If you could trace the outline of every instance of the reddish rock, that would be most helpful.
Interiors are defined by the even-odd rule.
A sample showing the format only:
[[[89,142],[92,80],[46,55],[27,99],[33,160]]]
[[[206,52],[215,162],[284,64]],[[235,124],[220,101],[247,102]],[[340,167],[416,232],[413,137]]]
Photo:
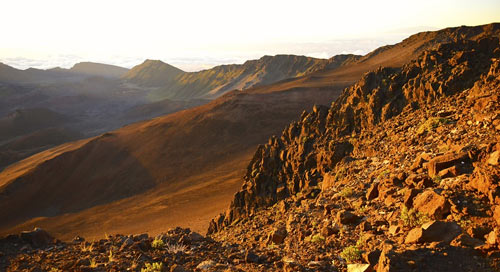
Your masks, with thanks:
[[[358,216],[354,214],[349,211],[343,210],[344,211],[339,211],[336,216],[336,219],[338,223],[344,225],[349,224],[353,224],[357,222],[359,218]]]
[[[496,205],[495,207],[494,205],[493,212],[493,217],[495,220],[498,226],[500,226],[500,205]]]
[[[492,153],[489,156],[489,158],[487,162],[488,164],[496,166],[497,164],[498,166],[499,161],[500,151],[496,151]]]
[[[379,184],[378,182],[374,182],[374,184],[373,182],[368,190],[367,189],[366,198],[368,200],[372,200],[378,197],[379,193]]]
[[[446,198],[429,189],[418,195],[414,198],[413,208],[422,213],[426,214],[431,217],[437,219],[442,219],[450,210],[450,204]]]
[[[439,170],[438,176],[442,178],[444,178],[455,177],[459,175],[459,171],[457,167],[456,166],[452,166],[452,167],[447,168],[440,171]]]
[[[442,242],[449,243],[459,235],[463,232],[459,225],[454,222],[436,221],[432,221],[427,223],[426,223],[419,227],[412,229],[408,234],[405,239],[405,243],[415,243],[438,242]]]
[[[268,239],[269,243],[279,244],[283,243],[287,235],[286,229],[284,228],[277,228],[279,229],[274,229],[270,234]]]
[[[468,185],[472,188],[477,190],[487,196],[491,204],[500,204],[500,189],[498,181],[500,180],[500,170],[494,169],[490,169],[479,165],[475,167],[475,168],[472,176]]]
[[[436,176],[441,170],[451,167],[455,165],[460,165],[461,163],[469,161],[468,153],[464,152],[460,152],[462,153],[450,153],[436,157],[428,162],[427,167],[429,176],[432,177]]]
[[[326,173],[323,178],[323,179],[322,183],[321,188],[323,191],[331,187],[335,184],[335,176],[334,174]]]
[[[461,234],[453,240],[453,241],[449,244],[453,246],[464,247],[470,247],[474,248],[478,246],[480,246],[484,244],[481,240],[470,237],[468,234]]]

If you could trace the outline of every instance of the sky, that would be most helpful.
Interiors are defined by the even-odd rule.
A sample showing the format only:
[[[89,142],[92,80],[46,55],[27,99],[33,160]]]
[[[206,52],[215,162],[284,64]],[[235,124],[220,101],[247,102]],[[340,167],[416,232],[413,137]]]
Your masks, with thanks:
[[[61,67],[68,68],[79,61],[91,61],[117,65],[129,68],[142,62],[146,59],[159,59],[187,71],[194,71],[228,63],[242,63],[246,60],[259,58],[264,55],[293,54],[324,58],[343,53],[365,54],[383,45],[396,43],[412,34],[423,31],[463,25],[476,25],[500,22],[500,0],[467,0],[422,1],[386,0],[372,1],[272,0],[255,0],[249,1],[227,0],[138,1],[120,0],[1,0],[0,5],[0,61],[19,69]]]

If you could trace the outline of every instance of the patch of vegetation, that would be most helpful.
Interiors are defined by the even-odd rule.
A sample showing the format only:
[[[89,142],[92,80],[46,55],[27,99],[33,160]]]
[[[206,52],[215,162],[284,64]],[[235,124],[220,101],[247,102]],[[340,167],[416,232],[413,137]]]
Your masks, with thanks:
[[[441,176],[437,175],[432,178],[433,182],[439,185],[440,184],[442,180]]]
[[[334,178],[335,182],[336,182],[342,179],[346,176],[347,172],[345,168],[344,167],[340,167],[337,171]]]
[[[417,211],[413,209],[408,209],[404,206],[402,209],[401,213],[400,218],[403,222],[404,226],[411,227],[411,228],[419,226],[429,221],[429,218],[424,214]]]
[[[390,170],[388,169],[385,170],[379,173],[378,177],[376,178],[381,179],[386,176],[390,174]]]
[[[110,263],[115,261],[115,258],[113,253],[111,249],[109,251],[108,258],[108,262],[110,262]]]
[[[363,235],[361,235],[356,243],[356,248],[363,248],[366,242],[366,237]]]
[[[80,246],[80,250],[83,252],[92,252],[94,250],[93,243],[87,244],[87,242],[83,242]]]
[[[347,261],[345,262],[352,263],[360,259],[361,257],[361,250],[355,246],[351,246],[344,248],[342,252],[340,253],[340,257],[341,257]]]
[[[315,234],[317,235],[313,235],[310,240],[313,243],[323,243],[325,241],[325,237],[324,237],[320,234]]]
[[[173,244],[168,243],[165,247],[168,252],[174,254],[178,252],[184,252],[186,251],[188,247],[186,245],[180,244]]]
[[[431,132],[438,127],[443,124],[447,124],[451,122],[449,119],[445,118],[434,117],[428,119],[419,126],[417,130],[417,134],[420,135],[427,131],[427,132]]]
[[[97,268],[98,264],[97,263],[96,258],[92,258],[90,261],[90,268]]]
[[[354,191],[353,188],[349,187],[344,187],[339,193],[339,195],[345,198],[346,198],[350,197],[354,195]]]
[[[154,263],[145,263],[145,267],[141,269],[141,272],[162,272],[163,270],[163,263],[160,263],[156,262]]]
[[[301,141],[302,144],[306,144],[308,141],[312,139],[311,137],[307,136],[302,136]]]
[[[156,249],[160,249],[166,246],[165,245],[165,244],[163,240],[158,238],[155,238],[152,242],[151,244],[152,248]]]

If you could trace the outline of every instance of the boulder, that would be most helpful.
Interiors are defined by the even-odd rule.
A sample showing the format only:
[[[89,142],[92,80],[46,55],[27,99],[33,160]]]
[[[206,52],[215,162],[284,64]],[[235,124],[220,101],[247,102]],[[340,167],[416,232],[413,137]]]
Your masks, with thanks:
[[[412,229],[408,234],[405,239],[405,243],[409,244],[413,243],[417,243],[440,242],[449,243],[458,236],[462,233],[462,229],[456,222],[435,221],[430,222],[426,223],[419,227]]]
[[[20,236],[24,241],[29,243],[34,247],[44,247],[48,245],[53,244],[55,241],[54,237],[52,237],[49,233],[44,230],[39,228],[35,228],[34,230],[30,231],[25,231],[21,232]]]
[[[440,219],[444,218],[446,214],[450,212],[450,204],[446,198],[429,189],[423,192],[415,197],[413,205],[414,209],[431,217],[435,219]]]
[[[274,229],[269,235],[268,238],[268,242],[270,243],[279,244],[283,243],[287,235],[287,232],[285,228],[276,228],[278,229]]]
[[[459,165],[465,162],[469,161],[469,157],[467,153],[466,152],[462,152],[460,153],[449,153],[444,155],[438,156],[434,158],[427,163],[427,167],[429,176],[432,177],[436,176],[441,170],[451,167],[455,165]]]
[[[339,211],[336,216],[336,221],[340,224],[344,225],[349,224],[353,224],[357,222],[359,218],[358,216],[350,212],[351,211],[341,210],[343,211]]]

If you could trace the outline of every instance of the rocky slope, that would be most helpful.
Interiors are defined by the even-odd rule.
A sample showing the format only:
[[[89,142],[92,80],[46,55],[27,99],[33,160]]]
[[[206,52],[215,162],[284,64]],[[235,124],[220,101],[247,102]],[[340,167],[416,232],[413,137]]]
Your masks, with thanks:
[[[218,240],[243,244],[252,248],[260,248],[265,256],[277,256],[269,269],[320,271],[354,269],[355,265],[346,263],[362,263],[365,270],[394,271],[499,271],[498,229],[500,225],[498,187],[500,169],[498,163],[500,148],[500,107],[498,102],[500,81],[500,46],[498,38],[486,38],[478,41],[461,40],[441,45],[435,50],[425,51],[419,59],[399,69],[382,68],[366,74],[358,83],[347,89],[331,107],[314,107],[311,113],[304,113],[299,122],[293,123],[278,137],[271,138],[268,144],[260,146],[248,168],[243,187],[236,195],[229,210],[212,221],[209,233]]]

